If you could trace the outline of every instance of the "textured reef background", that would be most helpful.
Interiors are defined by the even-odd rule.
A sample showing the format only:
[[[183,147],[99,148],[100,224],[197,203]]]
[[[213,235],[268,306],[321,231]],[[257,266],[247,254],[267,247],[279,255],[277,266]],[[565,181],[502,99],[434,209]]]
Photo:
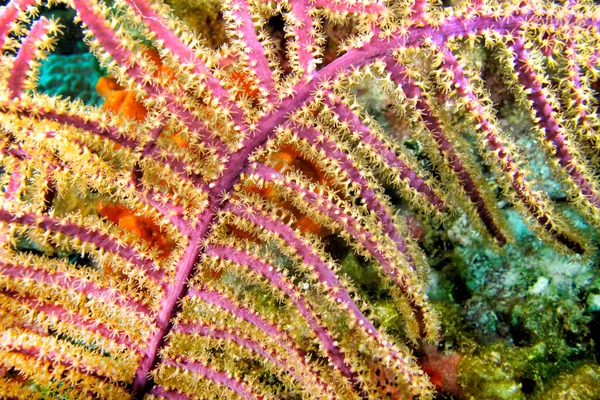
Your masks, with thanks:
[[[440,391],[438,399],[600,399],[600,367],[597,362],[600,352],[600,280],[598,254],[591,254],[584,258],[560,255],[535,237],[527,228],[516,212],[499,201],[515,235],[515,241],[501,249],[493,248],[470,227],[465,216],[459,214],[442,226],[420,220],[398,198],[395,205],[410,223],[412,233],[426,253],[430,266],[428,294],[441,316],[443,340],[440,348],[421,355],[421,363]],[[102,99],[94,88],[98,79],[105,74],[83,44],[80,31],[72,22],[73,15],[61,10],[49,10],[48,13],[60,18],[67,30],[56,49],[41,68],[39,86],[48,94],[81,99],[86,104],[102,105]],[[333,243],[334,251],[342,262],[342,271],[359,283],[359,292],[375,305],[382,324],[393,333],[395,325],[401,331],[401,317],[388,305],[389,299],[380,298],[378,277],[373,268],[341,243]],[[356,93],[369,106],[368,110],[389,133],[399,138],[418,154],[418,143],[404,134],[403,121],[397,120],[389,110],[390,104],[378,86],[366,83]],[[182,19],[199,31],[208,33],[213,46],[221,45],[224,36],[218,10],[208,3],[173,2]],[[506,94],[493,100],[500,104],[498,116],[504,127],[516,136],[527,130],[526,118],[514,110],[509,92],[497,86],[492,92]],[[540,185],[557,201],[563,200],[557,183],[553,181],[541,155],[539,160],[533,159],[532,168]],[[487,74],[487,85],[501,85],[496,65],[481,51],[480,61]],[[573,214],[573,222],[586,232],[590,242],[598,242],[598,233],[589,228]],[[519,144],[523,148],[533,147],[524,133]],[[335,39],[330,42],[331,53],[335,54]],[[564,201],[564,211],[569,211],[569,205]],[[278,30],[277,21],[273,21],[273,29]],[[22,243],[23,248],[36,243]]]

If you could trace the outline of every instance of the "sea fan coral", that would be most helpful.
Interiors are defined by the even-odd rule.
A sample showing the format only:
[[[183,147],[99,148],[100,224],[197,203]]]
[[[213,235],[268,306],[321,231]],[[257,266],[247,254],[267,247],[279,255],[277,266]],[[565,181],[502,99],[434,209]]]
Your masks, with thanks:
[[[520,211],[536,234],[566,253],[588,254],[591,246],[531,179],[526,156],[500,126],[476,60],[483,48],[495,59],[516,103],[531,120],[533,138],[574,208],[591,226],[598,227],[600,202],[594,170],[598,154],[597,118],[592,86],[598,76],[598,7],[591,2],[455,1],[449,8],[431,1],[224,0],[220,6],[228,40],[214,49],[162,3],[143,0],[68,0],[47,2],[75,9],[86,43],[108,74],[98,86],[106,101],[103,109],[41,93],[36,84],[36,72],[61,30],[59,22],[39,15],[41,1],[13,0],[0,10],[0,143],[2,165],[0,207],[0,376],[0,393],[7,397],[127,398],[133,395],[173,398],[432,398],[433,386],[412,355],[414,348],[439,340],[438,320],[424,292],[428,265],[387,193],[392,193],[429,221],[444,221],[461,209],[492,246],[504,246],[512,237],[496,204],[499,195]],[[366,80],[377,82],[419,149],[395,141],[364,108],[356,87]],[[377,274],[380,298],[374,298],[340,268],[334,243],[366,259]],[[339,42],[340,56],[323,64],[327,26],[351,24],[353,33]],[[374,307],[384,299],[401,324],[388,327]]]

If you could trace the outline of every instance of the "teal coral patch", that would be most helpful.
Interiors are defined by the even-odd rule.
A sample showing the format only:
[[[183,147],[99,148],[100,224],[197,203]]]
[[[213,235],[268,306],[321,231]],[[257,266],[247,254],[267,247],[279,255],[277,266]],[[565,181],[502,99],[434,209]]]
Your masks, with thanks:
[[[93,55],[87,54],[60,55],[56,54],[50,55],[47,60],[43,62],[39,76],[39,90],[51,96],[59,96],[64,98],[79,99],[84,103],[88,105],[100,105],[102,102],[102,98],[95,89],[96,82],[103,75],[101,69]]]

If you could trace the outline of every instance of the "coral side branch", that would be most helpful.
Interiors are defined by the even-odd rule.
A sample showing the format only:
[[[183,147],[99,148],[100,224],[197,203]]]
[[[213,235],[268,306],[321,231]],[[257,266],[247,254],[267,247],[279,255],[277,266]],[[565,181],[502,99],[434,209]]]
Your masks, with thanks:
[[[4,209],[0,209],[0,220],[7,223],[24,225],[45,230],[59,233],[76,238],[84,242],[91,243],[99,248],[114,254],[118,255],[143,270],[148,277],[157,283],[163,278],[158,271],[157,265],[150,259],[145,257],[139,253],[133,248],[107,235],[93,229],[81,226],[73,222],[68,221],[31,213],[23,213],[16,215]]]
[[[193,335],[208,336],[212,338],[221,339],[231,341],[254,352],[285,370],[287,370],[287,366],[285,361],[281,355],[274,351],[266,348],[258,342],[243,336],[243,334],[233,329],[219,329],[212,326],[201,324],[189,324],[178,324],[173,327],[172,332],[179,332],[188,335]]]
[[[307,361],[305,351],[297,347],[291,337],[280,327],[269,322],[253,310],[240,304],[236,304],[222,294],[216,291],[197,287],[190,287],[188,295],[198,298],[207,303],[220,308],[230,313],[236,317],[254,326],[266,334],[272,340],[286,350],[290,357],[297,357],[312,373],[312,369]],[[314,372],[318,383],[325,391],[329,390],[326,383],[322,381],[317,372]]]
[[[136,61],[136,56],[123,45],[117,35],[109,28],[110,24],[103,16],[94,13],[94,7],[87,4],[90,0],[73,0],[82,20],[96,36],[96,40],[108,51],[113,58],[127,73],[131,77],[154,99],[164,99],[167,110],[173,114],[178,116],[179,121],[183,123],[188,129],[201,137],[206,144],[224,152],[224,144],[220,139],[216,138],[204,122],[195,117],[193,113],[181,104],[176,98],[174,94],[168,92],[158,85],[153,85],[146,83],[145,77],[151,71],[147,71]]]
[[[426,326],[426,310],[422,302],[424,295],[418,283],[411,280],[409,276],[416,271],[415,265],[410,262],[410,255],[402,253],[407,259],[405,267],[410,273],[405,273],[402,268],[395,265],[394,261],[389,259],[383,250],[378,250],[381,244],[372,233],[362,228],[360,223],[330,200],[321,195],[302,186],[269,167],[258,164],[251,172],[265,181],[283,185],[302,196],[304,200],[316,207],[320,212],[329,217],[350,233],[357,241],[367,249],[380,264],[386,275],[406,294],[415,315],[415,320],[419,325],[419,333],[422,338],[435,334],[430,326]],[[353,313],[360,326],[380,345],[386,347],[394,357],[398,358],[397,352],[360,311],[334,274],[325,263],[309,253],[307,248],[299,240],[296,249],[300,255],[306,256],[305,262],[313,260],[312,264],[319,275],[320,280],[324,283],[333,298],[339,303],[345,304]],[[289,243],[294,243],[289,235],[294,235],[287,225],[272,221],[271,225],[280,226],[274,229]],[[269,223],[256,221],[251,217],[250,219],[265,227]]]
[[[272,71],[271,71],[264,47],[256,35],[255,24],[253,20],[249,5],[247,0],[229,0],[225,3],[228,8],[223,15],[237,27],[234,32],[236,45],[238,45],[245,52],[241,56],[247,59],[250,68],[256,75],[259,81],[258,86],[263,89],[263,93],[268,93],[273,90],[275,84]]]
[[[25,295],[10,291],[4,290],[0,290],[1,294],[18,302],[28,308],[44,314],[62,323],[67,323],[80,329],[99,334],[117,343],[140,352],[144,348],[138,343],[134,342],[127,332],[115,329],[115,328],[97,320],[93,319],[86,315],[81,315],[55,303],[48,303],[41,299],[31,296]]]
[[[433,113],[428,103],[421,90],[410,77],[405,68],[395,60],[389,57],[385,59],[387,71],[391,73],[391,79],[401,86],[405,94],[408,99],[416,99],[416,107],[421,113],[421,117],[438,146],[438,150],[449,166],[456,175],[459,183],[462,187],[475,208],[478,215],[484,225],[491,236],[495,238],[500,245],[506,244],[507,239],[494,219],[492,212],[485,203],[484,199],[475,182],[456,153],[451,142],[446,135],[438,120]]]
[[[255,326],[277,342],[283,347],[288,347],[285,343],[291,343],[291,338],[277,326],[264,319],[253,310],[240,304],[237,304],[232,300],[228,298],[223,294],[217,291],[193,286],[189,288],[188,295],[198,298],[205,302],[227,311],[233,315]],[[304,352],[300,349],[289,350],[295,352],[304,357]]]
[[[23,162],[26,160],[31,160],[32,156],[22,149],[20,144],[7,148],[2,148],[0,151],[4,156],[13,158],[12,159],[13,164],[16,168],[10,176],[9,182],[4,191],[4,195],[7,200],[18,201],[21,190],[27,189],[24,184],[26,182],[25,175],[20,171],[25,171],[27,168],[27,162]],[[45,213],[49,207],[49,196],[53,195],[51,187],[53,186],[49,175],[45,175],[43,188],[44,187],[47,191],[44,197],[45,199],[43,209]],[[52,171],[56,169],[57,165],[48,162],[47,169]],[[46,135],[50,136],[48,132]]]
[[[38,283],[43,283],[50,286],[57,285],[67,290],[72,290],[85,295],[89,298],[93,298],[105,301],[113,302],[118,306],[127,308],[130,312],[146,314],[150,314],[152,311],[148,306],[131,297],[124,293],[119,292],[115,289],[102,287],[74,275],[58,271],[45,271],[43,270],[0,262],[0,274],[13,279],[26,280],[33,280]]]
[[[236,378],[231,376],[225,372],[217,370],[199,362],[186,359],[182,357],[178,361],[168,360],[165,362],[169,365],[179,370],[183,370],[193,372],[202,376],[216,383],[226,386],[245,399],[252,400],[260,400],[264,397],[255,393],[249,388]]]
[[[9,32],[14,28],[13,22],[16,21],[20,14],[24,12],[35,4],[37,0],[16,0],[8,3],[0,15],[0,51],[2,50],[5,44],[8,37]]]
[[[326,327],[322,325],[313,309],[308,303],[295,286],[290,284],[285,277],[272,266],[264,262],[244,251],[222,246],[212,246],[207,250],[207,254],[216,256],[222,259],[234,262],[241,265],[245,266],[268,279],[280,290],[288,296],[294,303],[299,311],[321,342],[326,351],[328,356],[333,364],[340,370],[342,374],[350,380],[358,391],[361,391],[356,380],[356,375],[347,363],[343,353]]]
[[[574,117],[577,121],[577,125],[583,130],[583,136],[586,146],[591,149],[594,157],[600,155],[599,146],[600,139],[596,135],[592,127],[598,127],[597,120],[597,116],[593,115],[591,111],[588,107],[591,99],[586,99],[586,95],[583,91],[582,82],[582,78],[579,66],[576,59],[577,51],[575,44],[572,40],[567,40],[565,47],[565,55],[567,67],[567,73],[568,79],[564,83],[568,88],[573,101],[572,108],[576,114]]]
[[[336,398],[334,392],[312,367],[306,358],[306,352],[296,346],[292,338],[279,327],[265,320],[255,312],[241,305],[237,305],[220,293],[216,291],[207,290],[203,288],[191,287],[188,294],[202,300],[207,303],[229,312],[236,317],[254,326],[263,332],[269,339],[269,341],[274,341],[285,350],[289,359],[297,359],[310,374],[310,378],[314,380],[331,399]],[[189,332],[195,332],[196,325],[191,323],[186,325],[179,325],[173,328],[174,331]],[[207,330],[207,335],[211,335],[211,327],[202,328]],[[290,371],[295,375],[297,379],[302,380],[302,376],[297,376],[298,374],[294,371]],[[248,347],[262,346],[258,343]],[[270,351],[267,349],[260,351]],[[278,364],[279,360],[274,363]]]
[[[108,119],[97,120],[68,111],[65,104],[54,98],[38,102],[31,102],[23,100],[16,100],[12,101],[0,95],[0,110],[14,113],[19,116],[40,120],[54,121],[72,128],[79,129],[109,140],[123,147],[136,151],[140,147],[140,142],[125,136],[120,128],[110,123]],[[187,168],[188,164],[178,160],[168,150],[157,147],[153,141],[145,145],[141,153],[142,157],[151,158],[161,164],[167,165],[183,179],[191,182],[198,188],[206,192],[208,188],[200,176],[188,172]]]
[[[315,272],[319,282],[328,293],[332,302],[350,311],[352,316],[363,331],[380,346],[385,349],[387,354],[394,360],[397,366],[404,374],[403,378],[409,381],[414,380],[413,374],[403,355],[399,353],[392,343],[377,330],[369,319],[365,317],[350,296],[349,292],[341,283],[329,266],[322,260],[317,251],[311,248],[298,233],[294,232],[288,225],[280,221],[262,214],[259,209],[241,206],[226,208],[237,215],[244,218],[261,227],[280,236],[302,258],[303,262]],[[403,288],[406,289],[409,297],[414,302],[417,313],[417,320],[425,321],[425,310],[419,306],[419,295],[415,287],[407,285]],[[398,271],[389,271],[393,276]]]
[[[350,129],[360,135],[362,142],[372,147],[383,159],[386,164],[399,171],[399,177],[418,193],[422,194],[428,202],[429,202],[440,211],[445,211],[446,205],[442,199],[438,196],[430,185],[407,165],[377,137],[349,107],[340,102],[327,98],[325,101],[339,117],[340,123],[346,123]]]
[[[309,79],[313,74],[317,66],[313,55],[313,51],[318,48],[315,42],[314,23],[313,19],[310,15],[310,6],[307,0],[291,1],[291,11],[288,17],[291,19],[292,33],[294,40],[293,46],[297,49],[296,53],[291,61],[294,64],[298,64],[299,71],[305,79]]]
[[[369,210],[375,213],[382,224],[385,232],[395,242],[397,249],[408,257],[406,245],[394,224],[387,208],[381,202],[373,190],[364,176],[353,163],[347,154],[343,151],[336,148],[335,142],[325,134],[313,128],[305,127],[307,128],[293,128],[294,132],[300,137],[306,140],[317,149],[324,151],[328,158],[339,162],[339,167],[347,173],[350,180],[349,185],[356,184],[360,191],[359,195],[365,202]]]
[[[217,339],[227,340],[233,342],[254,352],[263,358],[280,367],[284,371],[288,371],[297,380],[302,383],[307,377],[303,376],[302,371],[295,371],[290,359],[284,355],[280,354],[276,351],[265,346],[259,342],[246,337],[243,333],[234,329],[220,329],[208,325],[187,323],[189,324],[180,324],[173,327],[172,331],[184,333],[190,335],[197,335],[206,336]],[[333,392],[314,371],[310,371],[311,375],[310,378],[316,380],[323,391],[323,395],[327,395],[329,399],[335,399],[336,397]],[[294,353],[289,355],[293,358],[296,357],[305,365],[304,357]]]
[[[280,106],[276,112],[264,116],[257,125],[260,129],[253,133],[245,136],[238,151],[231,154],[224,162],[225,171],[221,176],[218,182],[214,187],[212,193],[219,194],[230,190],[233,185],[246,165],[248,158],[252,152],[266,144],[268,140],[275,137],[281,124],[285,122],[289,116],[287,110],[294,110],[298,108],[303,104],[309,102],[314,98],[309,94],[312,86],[307,84],[302,93],[295,96],[290,96],[281,102]],[[312,85],[317,84],[313,80]]]
[[[570,237],[554,224],[545,204],[538,194],[531,189],[523,174],[514,161],[510,149],[506,146],[485,117],[485,113],[482,109],[475,95],[469,90],[470,86],[456,59],[447,49],[444,54],[444,65],[451,71],[458,92],[463,96],[470,110],[477,118],[486,140],[486,146],[495,154],[502,169],[511,179],[511,184],[517,196],[532,216],[536,219],[540,226],[556,240],[574,252],[580,254],[584,251],[580,243]]]
[[[54,24],[45,18],[41,18],[34,22],[28,35],[24,40],[18,53],[14,60],[12,71],[7,83],[10,99],[21,97],[25,89],[27,79],[30,72],[30,65],[35,58],[38,47],[43,41],[48,41],[48,28]],[[42,36],[46,36],[45,40]]]
[[[531,57],[522,40],[518,36],[510,47],[514,50],[515,56],[515,63],[518,74],[519,82],[527,89],[529,99],[533,104],[537,118],[539,118],[541,127],[545,134],[546,139],[551,142],[554,148],[554,153],[560,165],[573,180],[575,184],[590,204],[596,208],[600,208],[600,197],[597,192],[595,187],[591,184],[583,171],[579,160],[575,158],[572,152],[569,148],[568,141],[556,118],[556,112],[550,103],[545,90],[536,72],[531,66]]]
[[[150,4],[144,0],[125,0],[142,20],[173,55],[178,58],[181,64],[191,67],[197,79],[206,85],[212,95],[224,108],[232,110],[234,121],[240,128],[245,128],[245,124],[241,119],[243,113],[234,102],[229,101],[229,94],[202,60],[200,60],[191,47],[182,42],[168,26],[167,22],[153,10]],[[269,71],[267,64],[261,64],[260,67],[264,67]]]
[[[11,112],[18,116],[43,121],[54,121],[67,126],[83,130],[119,144],[124,147],[134,149],[138,146],[138,142],[128,138],[121,134],[119,128],[108,123],[108,119],[101,121],[95,121],[81,116],[66,110],[65,104],[61,104],[55,99],[51,99],[41,102],[20,100],[14,101],[0,95],[0,109],[4,112]]]
[[[19,337],[10,337],[10,334],[5,334],[0,337],[0,351],[16,352],[36,360],[40,360],[49,362],[53,365],[60,365],[67,368],[77,370],[80,374],[90,375],[100,380],[106,384],[111,384],[110,379],[105,374],[100,367],[91,364],[87,364],[85,360],[64,352],[54,351],[45,348],[19,343]]]

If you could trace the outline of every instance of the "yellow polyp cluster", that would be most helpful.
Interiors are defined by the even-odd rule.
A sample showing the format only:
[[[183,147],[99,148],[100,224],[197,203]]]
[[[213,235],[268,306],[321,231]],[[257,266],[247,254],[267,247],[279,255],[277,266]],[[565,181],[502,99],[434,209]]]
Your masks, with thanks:
[[[30,357],[21,356],[15,352],[3,354],[3,362],[8,366],[18,368],[21,380],[12,378],[8,379],[4,377],[0,378],[0,389],[4,395],[12,395],[23,398],[43,399],[44,395],[40,394],[40,390],[53,393],[74,399],[86,399],[88,391],[81,388],[92,390],[98,395],[107,398],[115,398],[127,396],[127,392],[120,387],[100,380],[95,380],[84,373],[77,373],[67,367],[53,364]],[[38,386],[31,386],[31,378],[34,378]]]
[[[19,299],[0,295],[2,304],[1,319],[0,351],[3,367],[0,379],[0,392],[3,396],[13,393],[18,397],[44,398],[33,382],[49,391],[59,393],[70,398],[84,398],[88,390],[93,390],[99,395],[108,398],[126,395],[126,391],[118,384],[118,380],[131,375],[137,366],[138,355],[132,350],[122,346],[105,337],[83,330],[64,317],[60,318],[36,309],[27,309]],[[26,281],[14,282],[20,286],[10,288],[23,294],[30,293],[46,298],[48,302],[36,305],[51,304],[54,300],[63,303],[46,288],[42,293],[42,285]],[[124,321],[131,320],[126,313],[111,315],[115,310],[102,307],[98,313],[89,313],[96,318],[96,323],[110,323],[110,319]],[[74,307],[69,311],[72,316],[84,312],[85,308]],[[113,325],[115,337],[125,326]],[[93,365],[95,376],[89,374]],[[81,346],[84,342],[89,348]],[[22,287],[31,287],[24,291]]]

